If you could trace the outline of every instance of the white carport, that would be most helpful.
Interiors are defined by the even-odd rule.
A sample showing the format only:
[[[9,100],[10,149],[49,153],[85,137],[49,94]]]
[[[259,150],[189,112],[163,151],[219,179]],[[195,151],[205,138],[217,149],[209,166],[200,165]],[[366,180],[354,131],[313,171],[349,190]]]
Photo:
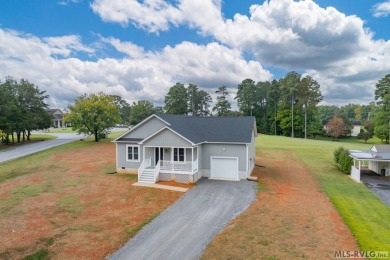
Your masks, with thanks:
[[[349,155],[353,160],[353,164],[351,168],[351,177],[356,181],[360,182],[361,176],[361,170],[370,170],[374,172],[379,175],[390,176],[390,145],[375,145],[369,150],[349,150]]]

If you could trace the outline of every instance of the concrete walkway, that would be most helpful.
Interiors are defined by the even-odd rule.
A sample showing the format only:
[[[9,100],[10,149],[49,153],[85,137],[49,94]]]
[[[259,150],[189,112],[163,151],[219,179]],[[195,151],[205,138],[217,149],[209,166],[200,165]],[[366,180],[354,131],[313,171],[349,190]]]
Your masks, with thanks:
[[[31,154],[35,153],[54,147],[74,141],[85,137],[83,135],[79,135],[75,133],[43,133],[48,134],[58,137],[55,139],[32,143],[10,148],[2,151],[0,151],[0,163],[18,158]],[[33,133],[36,134],[38,133]]]
[[[121,259],[135,259],[139,260],[146,259],[150,260],[157,259],[198,259],[202,254],[206,246],[211,242],[215,235],[223,229],[226,225],[230,221],[245,210],[255,198],[256,188],[257,186],[255,182],[244,181],[227,181],[211,180],[203,178],[197,182],[196,186],[188,191],[177,201],[171,206],[162,212],[159,216],[146,226],[132,239],[120,249],[108,258],[112,260]]]

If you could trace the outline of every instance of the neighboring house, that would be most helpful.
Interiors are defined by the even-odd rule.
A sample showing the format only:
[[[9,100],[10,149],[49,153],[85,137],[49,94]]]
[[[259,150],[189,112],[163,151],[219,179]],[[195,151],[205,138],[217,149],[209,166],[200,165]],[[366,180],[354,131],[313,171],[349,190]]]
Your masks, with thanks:
[[[161,114],[159,115],[152,115],[113,141],[116,145],[116,166],[118,172],[137,173],[139,182],[156,182],[160,180],[171,180],[184,183],[195,182],[202,177],[227,180],[239,180],[249,177],[254,167],[255,157],[255,139],[257,135],[255,117],[198,117],[179,115],[171,115]]]
[[[56,128],[65,127],[64,116],[63,112],[59,109],[46,109],[46,110],[52,117],[52,126]]]
[[[353,157],[353,164],[351,168],[351,177],[356,180],[360,182],[361,174],[361,170],[368,169],[380,175],[390,176],[390,145],[375,145],[369,150],[349,150],[349,154],[352,159]]]

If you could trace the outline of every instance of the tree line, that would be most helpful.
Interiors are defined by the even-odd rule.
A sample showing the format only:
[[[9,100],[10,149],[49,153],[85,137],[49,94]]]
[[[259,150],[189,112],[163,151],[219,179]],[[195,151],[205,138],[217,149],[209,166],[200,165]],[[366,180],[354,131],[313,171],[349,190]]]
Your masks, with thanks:
[[[246,79],[238,84],[235,99],[237,103],[238,111],[234,111],[228,99],[229,93],[226,86],[221,86],[215,91],[216,101],[211,109],[212,98],[210,94],[191,83],[186,86],[181,83],[177,83],[170,88],[164,99],[164,106],[156,106],[150,101],[142,100],[129,104],[119,96],[109,95],[103,93],[91,94],[85,94],[76,98],[74,105],[69,105],[70,112],[65,120],[72,123],[73,128],[81,133],[93,134],[97,142],[100,135],[108,132],[110,128],[119,123],[130,125],[135,125],[154,113],[178,114],[194,116],[256,116],[257,130],[262,133],[295,137],[310,138],[325,134],[337,138],[350,135],[354,124],[363,124],[359,137],[366,140],[375,135],[384,141],[389,141],[390,97],[390,73],[376,83],[375,97],[377,104],[373,102],[368,105],[350,104],[341,107],[325,105],[318,105],[323,99],[318,82],[309,76],[303,76],[293,71],[278,80],[256,82],[251,79]],[[34,85],[23,79],[19,82],[7,77],[5,82],[0,84],[0,128],[4,135],[4,140],[9,143],[9,136],[15,132],[19,142],[21,135],[29,137],[31,130],[48,128],[52,119],[45,111],[47,105],[44,101],[48,96]]]
[[[17,142],[28,140],[30,140],[31,131],[49,128],[52,120],[51,116],[44,110],[49,106],[45,103],[45,99],[49,97],[36,86],[23,78],[19,82],[11,77],[7,77],[4,82],[0,82],[0,133],[1,141],[7,144],[11,142],[15,144],[15,138],[14,134],[16,133]]]

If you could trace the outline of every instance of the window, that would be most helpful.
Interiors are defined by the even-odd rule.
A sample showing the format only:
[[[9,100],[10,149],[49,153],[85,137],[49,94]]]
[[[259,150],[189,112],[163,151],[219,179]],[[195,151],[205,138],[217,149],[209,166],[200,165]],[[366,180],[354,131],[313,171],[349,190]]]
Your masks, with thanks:
[[[139,146],[127,146],[127,161],[135,161],[139,162]]]
[[[174,161],[183,161],[184,163],[185,159],[185,155],[184,150],[185,152],[184,148],[174,148]]]

